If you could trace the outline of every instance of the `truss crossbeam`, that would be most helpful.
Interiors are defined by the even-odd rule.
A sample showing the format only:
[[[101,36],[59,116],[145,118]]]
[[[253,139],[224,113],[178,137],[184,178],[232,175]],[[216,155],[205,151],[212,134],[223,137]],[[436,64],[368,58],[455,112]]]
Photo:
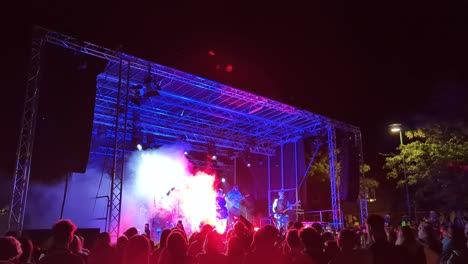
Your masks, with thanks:
[[[251,137],[256,136],[252,133],[246,132],[240,128],[235,128],[227,130],[226,129],[228,121],[224,119],[218,119],[218,122],[208,119],[190,115],[191,114],[184,114],[185,110],[197,111],[195,107],[186,102],[177,103],[166,100],[162,100],[159,102],[153,102],[154,107],[148,105],[136,106],[131,107],[132,110],[138,111],[140,119],[145,116],[149,119],[155,120],[166,121],[171,124],[178,124],[197,131],[205,130],[210,133],[231,133],[229,134],[241,133],[246,134]],[[96,108],[97,112],[105,113],[112,109],[112,105],[115,105],[115,98],[111,96],[105,96],[98,94],[96,98]],[[166,106],[178,107],[176,113],[169,112]],[[213,131],[213,128],[223,129],[223,131]],[[209,113],[205,110],[200,110],[205,113]]]
[[[200,99],[196,99],[193,97],[189,97],[174,93],[169,91],[168,84],[165,89],[159,93],[162,95],[161,99],[155,98],[151,98],[156,102],[155,105],[169,101],[179,104],[183,102],[186,104],[191,104],[193,108],[202,108],[212,114],[225,120],[240,122],[252,126],[252,124],[256,124],[256,128],[266,126],[277,126],[280,124],[284,127],[290,127],[296,130],[303,131],[302,127],[291,126],[285,119],[296,120],[301,117],[292,115],[278,120],[264,118],[246,113],[239,112],[225,106],[214,104],[211,102],[207,101],[205,96],[203,101]],[[105,85],[100,80],[104,79],[107,83],[106,88],[115,89],[115,84],[110,83],[117,78],[111,73],[107,72],[98,76],[98,84]],[[138,82],[134,83],[138,85]]]
[[[138,123],[139,131],[145,133],[167,137],[177,140],[182,138],[188,142],[203,144],[213,144],[218,147],[243,151],[248,149],[253,153],[271,156],[275,154],[275,150],[273,148],[257,146],[251,146],[244,142],[235,141],[194,133],[190,131],[185,131],[157,125],[145,123]],[[111,127],[113,126],[111,117],[106,115],[95,114],[94,120],[95,124],[105,125]],[[132,129],[133,124],[129,121],[127,121],[127,126]],[[132,140],[128,136],[127,134],[127,140]]]

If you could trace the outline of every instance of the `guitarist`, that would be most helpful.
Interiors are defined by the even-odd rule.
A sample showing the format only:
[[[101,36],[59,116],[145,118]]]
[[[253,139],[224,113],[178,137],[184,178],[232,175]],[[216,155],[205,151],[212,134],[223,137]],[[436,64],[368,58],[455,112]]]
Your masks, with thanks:
[[[240,214],[240,210],[241,202],[245,197],[240,193],[238,185],[234,185],[232,189],[228,192],[226,194],[227,207],[229,212],[229,226],[233,225],[238,219],[239,221]]]
[[[286,214],[286,210],[288,210],[290,206],[290,202],[286,199],[283,191],[279,191],[278,194],[279,197],[274,200],[273,204],[272,209],[274,213],[274,216],[276,220],[277,228],[281,230],[282,229],[286,228],[289,218],[288,214]]]

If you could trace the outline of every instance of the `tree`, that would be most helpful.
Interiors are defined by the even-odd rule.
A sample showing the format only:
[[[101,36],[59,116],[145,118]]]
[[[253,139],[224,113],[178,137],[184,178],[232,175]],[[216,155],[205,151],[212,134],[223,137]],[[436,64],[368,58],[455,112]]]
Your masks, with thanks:
[[[362,172],[363,172],[365,176],[363,180],[361,182],[361,189],[366,195],[368,200],[371,199],[375,199],[376,197],[376,191],[379,186],[379,182],[375,179],[369,176],[368,172],[372,169],[371,168],[368,164],[364,164],[362,167]]]
[[[330,167],[329,160],[328,148],[325,146],[321,146],[317,152],[309,171],[307,173],[307,177],[311,177],[321,182],[329,182]],[[306,161],[309,162],[312,158],[313,153],[307,153]],[[338,170],[339,168],[339,164],[337,161],[335,166]]]
[[[313,163],[310,169],[307,174],[307,177],[314,179],[319,182],[329,185],[330,175],[329,169],[330,169],[328,150],[326,147],[322,147],[322,148],[318,150]],[[375,198],[375,192],[379,185],[378,181],[366,175],[371,169],[370,165],[364,163],[360,171],[367,176],[361,181],[361,189],[368,195],[368,199],[371,196]],[[337,170],[338,184],[341,172],[341,167],[339,162],[336,162],[335,166]],[[312,153],[307,153],[307,162],[312,158]],[[341,150],[337,149],[337,157],[339,154]]]
[[[445,211],[455,209],[468,208],[468,199],[466,195],[468,188],[468,179],[465,174],[468,170],[468,131],[462,122],[450,122],[452,123],[434,125],[428,128],[423,128],[411,131],[406,131],[405,136],[410,142],[397,148],[399,153],[388,156],[385,160],[384,169],[388,170],[387,178],[398,180],[397,187],[403,187],[405,183],[403,177],[403,159],[405,160],[408,183],[413,201],[417,207],[428,210],[433,209]]]

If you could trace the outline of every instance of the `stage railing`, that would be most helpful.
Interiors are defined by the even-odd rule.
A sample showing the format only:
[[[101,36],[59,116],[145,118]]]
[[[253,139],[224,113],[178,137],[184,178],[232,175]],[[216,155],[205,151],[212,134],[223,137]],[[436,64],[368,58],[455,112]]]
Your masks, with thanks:
[[[333,210],[319,210],[315,211],[305,211],[304,214],[304,222],[319,222],[323,224],[324,223],[329,223],[333,224]],[[341,217],[343,217],[343,212],[340,212]],[[340,219],[342,224],[344,219]]]

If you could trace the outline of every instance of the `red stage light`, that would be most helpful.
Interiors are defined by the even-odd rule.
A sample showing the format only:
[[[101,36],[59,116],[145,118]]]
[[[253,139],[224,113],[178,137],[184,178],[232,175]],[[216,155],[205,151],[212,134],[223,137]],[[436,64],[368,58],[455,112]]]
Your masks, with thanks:
[[[215,56],[215,52],[213,50],[209,50],[209,55],[214,56]]]
[[[256,232],[261,228],[258,227],[254,227],[254,231]]]
[[[227,65],[225,68],[226,72],[232,72],[233,70],[233,66],[231,65]]]

